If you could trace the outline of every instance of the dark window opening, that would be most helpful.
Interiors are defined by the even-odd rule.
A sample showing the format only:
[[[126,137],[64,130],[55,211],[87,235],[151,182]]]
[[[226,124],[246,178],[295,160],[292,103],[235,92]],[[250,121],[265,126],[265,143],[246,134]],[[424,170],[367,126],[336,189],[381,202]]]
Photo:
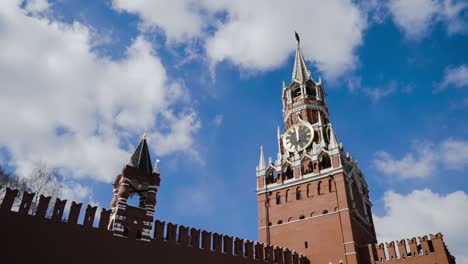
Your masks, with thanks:
[[[327,211],[326,209],[322,211],[322,214],[328,214],[328,209]]]
[[[270,222],[269,221],[268,226],[271,226],[273,224]]]
[[[298,188],[296,191],[296,200],[302,200],[303,197],[302,196],[301,190]]]
[[[323,169],[330,168],[331,166],[331,161],[329,156],[327,155],[323,155],[321,159],[320,166],[321,171]]]
[[[282,224],[283,222],[284,221],[280,220],[276,223],[278,224]]]
[[[314,143],[318,144],[320,139],[319,137],[319,133],[316,131],[314,131],[314,135],[313,142],[316,142]]]
[[[283,171],[283,175],[284,175],[286,180],[288,179],[292,179],[293,177],[293,170],[288,166],[286,167],[285,167]]]
[[[302,88],[298,87],[294,89],[293,93],[293,97],[297,97],[301,95],[301,89]]]
[[[321,187],[322,183],[323,182],[319,181],[317,187],[317,193],[318,195],[322,194],[321,191]]]
[[[315,88],[310,85],[307,85],[306,88],[306,94],[309,96],[316,96],[316,92]]]
[[[300,215],[299,218],[300,219],[304,219],[306,217],[304,215]]]
[[[276,195],[276,204],[281,204],[282,202],[281,196],[278,192]]]
[[[309,242],[305,241],[304,246],[306,248],[308,248],[308,243]]]
[[[268,171],[266,175],[267,175],[266,178],[266,184],[269,184],[277,182],[277,174],[275,170],[272,169]]]

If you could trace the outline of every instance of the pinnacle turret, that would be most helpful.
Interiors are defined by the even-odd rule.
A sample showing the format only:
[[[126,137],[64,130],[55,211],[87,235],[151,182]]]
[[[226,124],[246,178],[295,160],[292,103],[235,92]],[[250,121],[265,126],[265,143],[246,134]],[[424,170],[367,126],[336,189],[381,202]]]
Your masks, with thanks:
[[[264,155],[263,151],[263,147],[261,144],[260,149],[260,156],[259,163],[257,169],[258,170],[262,170],[266,168]]]
[[[329,149],[337,148],[339,145],[338,146],[338,141],[335,133],[332,127],[332,125],[330,122],[329,126],[330,130],[329,132],[330,136],[329,143]]]

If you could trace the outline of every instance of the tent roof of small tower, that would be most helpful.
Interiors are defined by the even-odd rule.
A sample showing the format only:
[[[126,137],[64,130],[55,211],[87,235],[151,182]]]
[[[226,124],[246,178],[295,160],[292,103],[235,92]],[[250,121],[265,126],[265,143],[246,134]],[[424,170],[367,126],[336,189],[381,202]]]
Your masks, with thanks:
[[[132,166],[149,175],[151,175],[151,174],[153,170],[148,145],[146,139],[146,133],[145,133],[137,148],[130,158],[128,165]]]

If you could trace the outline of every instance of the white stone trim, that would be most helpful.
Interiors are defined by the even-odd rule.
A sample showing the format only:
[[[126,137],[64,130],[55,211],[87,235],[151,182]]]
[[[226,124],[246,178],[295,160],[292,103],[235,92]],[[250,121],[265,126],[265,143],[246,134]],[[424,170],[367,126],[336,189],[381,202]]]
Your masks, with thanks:
[[[304,221],[316,218],[321,217],[327,216],[339,213],[344,211],[348,211],[349,209],[350,208],[345,208],[336,211],[330,212],[326,214],[322,214],[314,216],[304,217],[306,218],[302,219],[293,220],[289,222],[284,222],[281,224],[272,224],[269,228],[278,226],[282,226],[285,225],[302,221]],[[259,229],[264,229],[267,227],[265,226],[261,227],[257,228]]]
[[[341,167],[339,168],[331,168],[330,170],[323,173],[318,174],[314,174],[310,173],[305,175],[304,174],[302,179],[298,179],[286,180],[289,182],[283,182],[282,184],[276,183],[269,184],[267,188],[257,189],[257,194],[261,194],[265,193],[266,189],[268,189],[268,191],[275,191],[280,189],[287,188],[297,185],[305,183],[310,181],[313,180],[326,178],[332,175],[342,172],[344,172],[342,168]]]
[[[291,114],[302,110],[304,109],[308,109],[322,111],[328,119],[328,114],[326,108],[323,106],[322,106],[315,102],[308,102],[310,103],[302,104],[301,102],[301,105],[293,107],[292,109],[287,110],[284,114],[283,121],[286,123],[287,120]]]

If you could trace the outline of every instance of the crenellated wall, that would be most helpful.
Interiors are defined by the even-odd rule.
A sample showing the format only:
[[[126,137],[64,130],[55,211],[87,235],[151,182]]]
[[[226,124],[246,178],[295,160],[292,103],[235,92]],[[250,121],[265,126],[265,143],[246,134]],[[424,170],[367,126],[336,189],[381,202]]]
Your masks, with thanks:
[[[0,259],[0,263],[30,263],[45,260],[49,263],[127,263],[141,261],[150,261],[166,263],[205,263],[248,264],[253,263],[308,264],[309,260],[305,257],[289,249],[267,245],[257,242],[183,226],[156,220],[153,234],[149,242],[137,240],[135,234],[130,234],[126,237],[115,236],[107,227],[111,210],[102,209],[99,213],[100,217],[97,227],[93,225],[98,207],[87,205],[82,223],[78,223],[82,206],[81,203],[72,202],[68,213],[68,217],[64,217],[67,200],[57,199],[53,207],[51,217],[46,217],[51,198],[40,195],[39,201],[35,214],[30,214],[31,207],[35,194],[25,192],[20,195],[18,191],[7,188],[0,209],[0,238],[2,242]],[[12,211],[13,204],[19,194],[21,201],[17,211]]]
[[[429,263],[455,263],[455,259],[448,250],[443,240],[441,232],[434,235],[430,233],[429,238],[426,236],[416,238],[406,239],[377,244],[370,244],[367,246],[370,259],[369,263],[406,263],[410,264]]]

